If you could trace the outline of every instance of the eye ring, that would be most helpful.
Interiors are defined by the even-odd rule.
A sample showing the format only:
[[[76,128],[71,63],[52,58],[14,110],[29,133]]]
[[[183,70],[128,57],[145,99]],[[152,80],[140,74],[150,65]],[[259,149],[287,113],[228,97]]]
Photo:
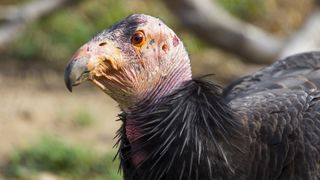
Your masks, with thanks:
[[[137,31],[132,35],[131,39],[131,43],[134,45],[139,47],[142,46],[145,40],[145,36],[143,32],[141,31]]]

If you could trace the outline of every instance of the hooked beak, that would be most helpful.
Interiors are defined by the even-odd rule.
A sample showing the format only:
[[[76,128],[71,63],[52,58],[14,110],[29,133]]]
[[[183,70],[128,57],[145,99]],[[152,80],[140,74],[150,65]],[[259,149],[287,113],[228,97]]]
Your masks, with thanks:
[[[65,84],[67,88],[71,93],[72,91],[72,87],[78,85],[83,82],[89,79],[90,71],[94,68],[94,64],[97,62],[92,54],[89,50],[89,45],[85,44],[75,53],[66,67],[64,73],[64,78]]]
[[[91,80],[101,88],[104,87],[93,78],[101,76],[101,72],[105,73],[107,71],[111,69],[117,70],[121,57],[121,54],[118,48],[109,40],[105,40],[101,43],[93,41],[89,42],[81,47],[73,56],[68,64],[65,69],[64,76],[65,85],[70,92],[72,92],[72,87],[78,85],[83,82],[87,80]]]

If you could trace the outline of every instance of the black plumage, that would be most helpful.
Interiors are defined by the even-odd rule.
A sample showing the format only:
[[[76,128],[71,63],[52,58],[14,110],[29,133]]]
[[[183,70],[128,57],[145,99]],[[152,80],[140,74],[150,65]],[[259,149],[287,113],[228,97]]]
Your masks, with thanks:
[[[225,147],[240,154],[248,152],[242,141],[245,142],[248,137],[246,136],[247,130],[232,111],[225,103],[221,96],[219,87],[206,81],[200,80],[193,80],[184,84],[181,88],[170,95],[162,98],[159,102],[148,104],[144,103],[130,109],[130,113],[125,113],[120,116],[123,121],[123,127],[119,132],[119,136],[122,140],[120,143],[120,149],[121,165],[124,170],[126,179],[158,179],[178,179],[182,180],[187,179],[207,179],[220,178],[229,179],[234,176],[235,171],[240,171],[240,169],[236,169],[226,157]],[[142,136],[134,142],[140,147],[136,151],[143,151],[148,155],[146,159],[140,163],[137,169],[130,161],[131,151],[129,142],[126,139],[125,127],[127,118],[134,119],[138,128],[142,131]],[[243,158],[237,156],[237,163],[243,162]]]

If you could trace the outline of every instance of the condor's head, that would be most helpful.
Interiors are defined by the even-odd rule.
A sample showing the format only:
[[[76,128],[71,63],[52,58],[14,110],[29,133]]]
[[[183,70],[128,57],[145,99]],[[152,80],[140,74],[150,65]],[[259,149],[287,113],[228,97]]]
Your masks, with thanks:
[[[96,35],[95,37],[85,44],[75,53],[66,67],[64,77],[67,88],[71,91],[73,87],[87,80],[91,81],[118,102],[121,108],[126,109],[142,101],[156,99],[164,95],[169,93],[183,82],[191,79],[191,70],[188,55],[182,43],[175,33],[159,19],[147,15],[139,14],[134,14]]]

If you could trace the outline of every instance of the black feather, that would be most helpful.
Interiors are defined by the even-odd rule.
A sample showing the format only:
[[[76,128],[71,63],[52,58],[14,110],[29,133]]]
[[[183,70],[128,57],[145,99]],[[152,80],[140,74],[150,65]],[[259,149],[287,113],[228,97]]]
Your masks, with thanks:
[[[230,153],[243,154],[247,152],[244,145],[235,144],[236,140],[247,142],[247,130],[240,120],[224,102],[220,93],[221,89],[216,85],[204,80],[197,79],[187,82],[180,88],[169,95],[160,99],[157,103],[149,104],[145,102],[136,106],[126,113],[120,116],[124,122],[124,127],[127,119],[134,120],[136,126],[142,134],[133,144],[140,148],[135,151],[142,151],[147,155],[137,168],[130,160],[135,152],[129,148],[123,148],[120,152],[121,165],[125,175],[126,179],[152,180],[173,179],[232,179],[238,176],[239,171],[235,172],[233,165],[229,163]],[[120,132],[121,138],[120,148],[130,146],[126,137],[125,128],[121,127]]]

